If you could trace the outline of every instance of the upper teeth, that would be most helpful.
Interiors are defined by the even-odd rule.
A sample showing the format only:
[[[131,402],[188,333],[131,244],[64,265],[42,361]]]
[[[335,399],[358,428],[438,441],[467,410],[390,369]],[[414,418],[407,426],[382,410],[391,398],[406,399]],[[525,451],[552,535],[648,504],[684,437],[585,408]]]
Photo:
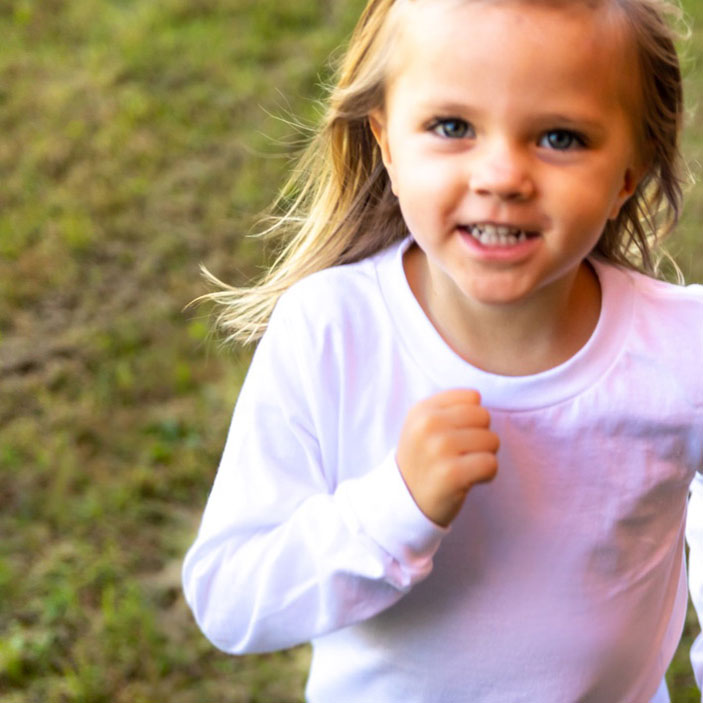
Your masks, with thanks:
[[[502,246],[509,246],[525,240],[527,236],[525,231],[510,227],[485,223],[487,224],[476,224],[472,225],[467,228],[471,235],[481,243],[485,245]]]

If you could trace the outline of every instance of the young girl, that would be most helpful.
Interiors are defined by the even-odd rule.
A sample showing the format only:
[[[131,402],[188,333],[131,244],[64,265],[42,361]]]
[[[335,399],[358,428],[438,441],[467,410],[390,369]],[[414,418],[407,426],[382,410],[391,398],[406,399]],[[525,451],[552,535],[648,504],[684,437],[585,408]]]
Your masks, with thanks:
[[[680,72],[663,0],[370,0],[350,44],[324,126],[282,198],[291,205],[278,227],[294,234],[279,261],[258,288],[219,293],[232,337],[251,340],[262,336],[236,407],[232,426],[199,534],[184,563],[185,592],[199,625],[217,646],[230,653],[263,652],[313,640],[313,656],[306,697],[314,703],[471,702],[612,703],[668,701],[664,675],[680,638],[686,607],[684,524],[689,487],[703,460],[703,286],[680,287],[655,280],[654,245],[678,215],[680,200],[678,141],[682,112]],[[690,528],[693,594],[703,603],[703,481],[694,488]]]

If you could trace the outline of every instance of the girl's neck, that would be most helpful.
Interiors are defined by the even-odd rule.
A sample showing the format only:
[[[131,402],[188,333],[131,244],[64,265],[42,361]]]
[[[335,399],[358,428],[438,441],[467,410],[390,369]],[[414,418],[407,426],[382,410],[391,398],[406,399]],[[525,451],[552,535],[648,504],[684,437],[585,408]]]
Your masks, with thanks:
[[[598,278],[590,265],[584,262],[572,276],[556,283],[560,294],[554,295],[554,289],[543,295],[533,295],[530,299],[504,305],[488,305],[468,300],[460,307],[447,305],[439,284],[433,280],[424,254],[416,245],[407,251],[404,260],[405,273],[412,291],[425,313],[448,345],[460,356],[474,366],[491,373],[509,376],[529,375],[548,370],[568,360],[584,346],[594,331],[600,314],[601,294]]]

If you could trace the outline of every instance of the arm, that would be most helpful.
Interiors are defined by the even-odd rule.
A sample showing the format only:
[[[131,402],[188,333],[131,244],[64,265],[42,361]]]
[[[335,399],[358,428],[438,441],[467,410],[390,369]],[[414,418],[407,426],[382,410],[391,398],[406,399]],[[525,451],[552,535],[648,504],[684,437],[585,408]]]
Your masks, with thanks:
[[[691,485],[691,494],[688,507],[686,529],[686,537],[689,547],[689,562],[688,566],[689,578],[689,587],[692,601],[698,616],[699,622],[703,623],[703,475],[697,473]],[[690,657],[695,678],[699,688],[702,688],[703,680],[703,634],[699,634],[691,648]]]
[[[417,582],[430,574],[433,556],[445,531],[426,518],[414,503],[396,467],[392,452],[360,477],[336,483],[334,467],[323,466],[318,438],[324,428],[310,406],[311,389],[320,379],[308,379],[316,361],[311,351],[295,341],[295,323],[278,308],[256,353],[236,407],[228,440],[198,535],[185,560],[183,576],[185,596],[202,630],[217,647],[232,653],[258,652],[288,647],[370,617],[392,605]],[[327,418],[331,428],[336,418]]]

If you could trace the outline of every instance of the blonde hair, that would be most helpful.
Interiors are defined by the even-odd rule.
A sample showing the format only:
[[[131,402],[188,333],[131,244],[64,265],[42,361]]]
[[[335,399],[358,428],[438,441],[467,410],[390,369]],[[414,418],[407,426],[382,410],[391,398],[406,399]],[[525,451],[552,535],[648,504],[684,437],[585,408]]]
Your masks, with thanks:
[[[298,280],[318,270],[363,259],[408,236],[407,230],[368,121],[369,113],[383,106],[388,69],[393,46],[392,11],[395,5],[418,0],[369,0],[353,33],[339,69],[336,85],[331,89],[322,123],[272,207],[272,224],[260,234],[284,242],[278,256],[262,280],[250,287],[228,287],[206,271],[206,276],[221,289],[202,297],[223,306],[216,320],[230,341],[251,343],[263,334],[278,297]],[[648,170],[617,218],[608,222],[593,254],[602,259],[656,276],[655,248],[676,223],[681,207],[682,164],[678,146],[683,114],[682,80],[674,42],[676,35],[668,18],[681,19],[681,11],[672,0],[584,0],[591,5],[607,2],[622,11],[637,51],[641,78],[641,123],[636,125]],[[531,0],[535,2],[556,2],[552,0]]]

